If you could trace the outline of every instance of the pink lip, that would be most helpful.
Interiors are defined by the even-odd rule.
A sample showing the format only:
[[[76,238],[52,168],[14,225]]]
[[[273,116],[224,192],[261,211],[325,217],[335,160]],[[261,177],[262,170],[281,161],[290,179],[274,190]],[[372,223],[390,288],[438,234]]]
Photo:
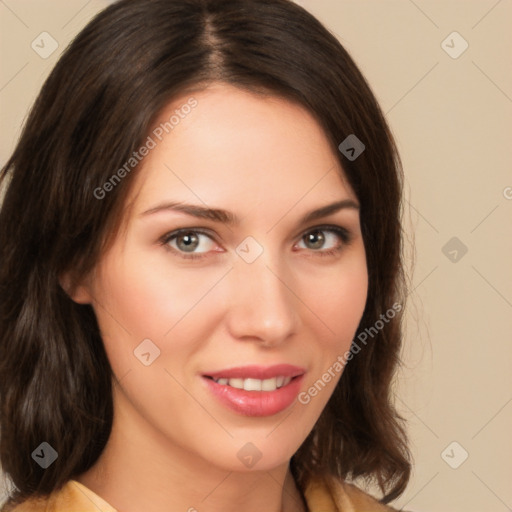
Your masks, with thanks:
[[[213,379],[203,376],[202,379],[208,389],[220,402],[231,410],[239,414],[252,417],[270,416],[278,413],[289,407],[295,400],[299,392],[304,375],[302,374],[293,378],[287,385],[273,391],[247,391],[216,383]],[[272,366],[272,377],[277,375]],[[260,377],[248,377],[244,374],[248,378],[262,378]]]
[[[221,378],[251,378],[263,380],[280,376],[289,377],[296,377],[304,374],[306,370],[304,368],[288,364],[278,364],[271,366],[264,367],[266,366],[251,365],[240,367],[235,367],[228,369],[212,372],[204,373],[203,376],[211,377],[216,379]]]

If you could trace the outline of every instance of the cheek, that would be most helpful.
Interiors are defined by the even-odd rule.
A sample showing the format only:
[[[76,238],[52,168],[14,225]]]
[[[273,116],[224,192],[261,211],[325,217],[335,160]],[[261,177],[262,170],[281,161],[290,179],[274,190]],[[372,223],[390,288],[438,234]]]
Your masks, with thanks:
[[[99,311],[106,323],[116,328],[124,327],[135,339],[152,336],[161,340],[184,318],[194,314],[194,310],[208,291],[218,280],[222,273],[218,271],[192,272],[169,264],[168,260],[172,256],[129,253],[111,257],[104,266],[99,281],[101,285],[97,293],[103,300],[105,312]]]
[[[334,391],[345,368],[347,361],[347,357],[365,308],[367,296],[368,278],[366,264],[359,261],[347,271],[347,268],[340,270],[339,274],[319,283],[315,290],[310,292],[308,298],[314,307],[313,311],[318,318],[315,322],[317,327],[314,336],[317,345],[311,352],[312,367],[308,377],[305,381],[301,392],[297,397],[300,413],[303,418],[309,418],[309,422],[304,431],[304,437],[308,434],[314,423],[320,415]]]
[[[309,290],[307,297],[312,310],[316,318],[315,322],[316,328],[314,335],[316,346],[312,355],[313,366],[303,389],[303,393],[297,399],[314,418],[318,417],[332,394],[344,370],[347,360],[347,355],[354,339],[365,308],[368,290],[368,276],[364,252],[360,251],[336,272],[317,280],[317,286]]]
[[[324,276],[316,282],[315,286],[311,286],[313,281],[309,278],[303,285],[303,295],[320,322],[324,324],[324,330],[328,333],[325,341],[337,349],[349,346],[355,334],[365,308],[368,290],[368,274],[364,258],[356,258],[341,267],[338,272]]]
[[[143,251],[125,250],[106,259],[99,271],[95,293],[99,304],[95,308],[108,355],[116,374],[122,374],[134,365],[134,350],[147,338],[160,349],[160,355],[156,362],[158,366],[165,364],[172,367],[199,350],[206,337],[213,332],[222,317],[222,298],[234,292],[226,287],[229,280],[224,281],[226,266],[186,269],[169,260],[172,256],[159,251],[154,253]],[[349,348],[365,307],[368,281],[364,252],[360,249],[352,251],[336,271],[332,266],[319,267],[313,271],[311,262],[295,268],[296,274],[290,281],[299,299],[297,306],[301,311],[303,333],[310,341],[313,337],[321,351],[324,365]]]
[[[108,257],[98,272],[94,292],[96,301],[95,310],[108,356],[115,373],[119,376],[140,363],[134,358],[134,352],[144,340],[150,339],[160,352],[154,364],[158,366],[171,366],[171,359],[176,364],[194,352],[202,337],[197,334],[209,329],[214,320],[216,309],[207,296],[226,270],[192,271],[169,265],[168,255],[139,254],[134,250]]]

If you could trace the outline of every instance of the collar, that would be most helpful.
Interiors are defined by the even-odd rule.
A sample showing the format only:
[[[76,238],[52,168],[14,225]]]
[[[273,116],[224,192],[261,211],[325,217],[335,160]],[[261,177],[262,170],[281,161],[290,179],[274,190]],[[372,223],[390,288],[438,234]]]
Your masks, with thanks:
[[[380,503],[353,485],[341,481],[334,477],[320,478],[316,477],[311,479],[306,486],[304,493],[309,512],[392,512],[394,509]],[[71,510],[80,510],[80,512],[119,512],[91,490],[76,480],[69,480],[61,489],[44,498],[31,499],[12,509],[7,508],[5,512],[67,512]]]

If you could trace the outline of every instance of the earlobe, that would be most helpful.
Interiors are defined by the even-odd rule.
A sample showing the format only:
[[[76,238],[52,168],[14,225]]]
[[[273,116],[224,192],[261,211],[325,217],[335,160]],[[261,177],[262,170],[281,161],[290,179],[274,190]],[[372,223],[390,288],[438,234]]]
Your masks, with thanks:
[[[59,281],[60,286],[69,297],[75,302],[81,304],[91,304],[92,300],[91,296],[86,286],[82,283],[78,284],[74,283],[69,273],[67,273],[60,276]]]

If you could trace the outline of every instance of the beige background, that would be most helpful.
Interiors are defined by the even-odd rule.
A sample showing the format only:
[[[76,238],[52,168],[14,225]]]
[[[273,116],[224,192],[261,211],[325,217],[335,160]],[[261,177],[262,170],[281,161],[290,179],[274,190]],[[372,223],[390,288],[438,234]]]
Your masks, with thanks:
[[[404,369],[398,382],[396,395],[399,408],[407,418],[415,460],[414,476],[404,496],[393,505],[417,512],[503,512],[512,509],[512,335],[512,187],[512,98],[512,2],[508,0],[435,1],[431,0],[303,0],[298,2],[322,20],[340,39],[369,80],[395,133],[403,159],[407,188],[407,231],[416,244],[407,326],[407,343],[404,353]],[[13,148],[28,108],[64,46],[107,1],[95,0],[0,0],[1,53],[0,90],[1,125],[0,162],[2,166]],[[43,59],[31,49],[31,42],[45,30],[60,44],[49,58]],[[461,50],[465,40],[469,46],[458,58],[450,57]],[[456,245],[442,249],[452,237],[457,237]],[[465,451],[470,455],[457,469],[451,468],[462,461]],[[451,35],[443,46],[442,42],[455,30],[464,38]],[[461,258],[461,244],[468,248]]]

